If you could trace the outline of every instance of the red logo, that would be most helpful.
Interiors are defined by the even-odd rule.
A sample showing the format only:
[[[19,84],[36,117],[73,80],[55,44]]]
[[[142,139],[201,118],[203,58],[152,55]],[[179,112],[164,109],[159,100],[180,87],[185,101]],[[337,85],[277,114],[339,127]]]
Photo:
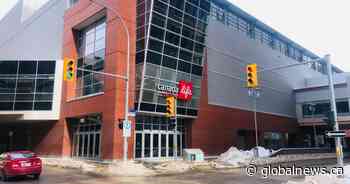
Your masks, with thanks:
[[[187,101],[192,99],[192,94],[193,96],[192,89],[193,91],[193,86],[191,82],[187,82],[183,80],[181,80],[178,85],[179,91],[177,97],[179,99]]]

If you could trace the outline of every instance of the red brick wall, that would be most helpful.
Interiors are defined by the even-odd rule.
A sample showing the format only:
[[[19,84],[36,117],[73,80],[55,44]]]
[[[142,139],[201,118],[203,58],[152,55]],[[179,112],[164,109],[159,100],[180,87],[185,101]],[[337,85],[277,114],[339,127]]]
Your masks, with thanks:
[[[70,99],[74,96],[75,82],[63,82],[61,114],[60,119],[48,133],[39,149],[41,153],[49,153],[59,155],[70,156],[71,150],[71,139],[69,135],[66,118],[75,117],[96,113],[103,113],[102,136],[102,159],[120,159],[123,153],[122,138],[122,131],[118,129],[117,122],[124,116],[125,88],[125,82],[124,80],[105,77],[104,94],[97,96],[84,99],[71,101]],[[126,70],[127,42],[126,35],[120,21],[113,12],[107,9],[106,14],[107,19],[106,22],[106,49],[105,72],[124,75]],[[64,36],[62,57],[77,58],[77,46],[74,41],[73,28],[90,17],[95,15],[99,12],[104,10],[104,8],[87,0],[81,0],[76,4],[65,12],[64,21]],[[136,1],[125,1],[103,0],[107,6],[118,11],[126,23],[131,35],[131,55],[129,99],[129,107],[133,109],[134,100],[135,82],[135,49],[136,37],[135,33],[136,25]],[[129,140],[129,157],[131,158],[133,154],[133,136]]]
[[[189,145],[193,148],[200,148],[204,151],[206,155],[217,155],[226,151],[229,147],[238,145],[237,132],[239,129],[254,130],[254,125],[253,112],[243,110],[212,105],[208,104],[208,96],[207,67],[205,64],[203,75],[200,108],[198,118],[192,122],[192,125],[189,132]],[[257,116],[260,142],[262,139],[262,132],[269,131],[287,133],[293,133],[297,132],[298,125],[296,119],[261,113],[258,113]],[[255,133],[253,133],[250,137],[249,143],[253,146],[255,145]]]

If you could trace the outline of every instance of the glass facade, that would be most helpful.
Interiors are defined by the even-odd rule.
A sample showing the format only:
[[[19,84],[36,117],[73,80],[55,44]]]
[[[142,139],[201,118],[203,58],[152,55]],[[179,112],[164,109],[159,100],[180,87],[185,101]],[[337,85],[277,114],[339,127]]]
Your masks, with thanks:
[[[0,61],[0,111],[46,111],[52,109],[52,104],[54,89],[54,81],[56,62],[54,61]]]
[[[157,88],[158,84],[176,87],[180,80],[184,80],[193,83],[193,96],[192,100],[188,102],[180,101],[177,102],[177,113],[183,115],[196,116],[199,103],[203,64],[206,35],[210,5],[209,1],[205,0],[138,0],[137,11],[137,52],[136,56],[137,70],[137,94],[139,111],[143,111],[164,113],[166,109],[165,106],[165,97],[158,93]]]
[[[100,20],[87,27],[83,30],[78,33],[78,49],[79,53],[78,66],[80,68],[97,71],[103,71],[104,67],[105,54],[106,40],[106,26],[105,19]],[[78,70],[77,74],[77,78],[76,97],[85,96],[98,93],[103,91],[104,81],[103,75],[98,74],[85,71]]]

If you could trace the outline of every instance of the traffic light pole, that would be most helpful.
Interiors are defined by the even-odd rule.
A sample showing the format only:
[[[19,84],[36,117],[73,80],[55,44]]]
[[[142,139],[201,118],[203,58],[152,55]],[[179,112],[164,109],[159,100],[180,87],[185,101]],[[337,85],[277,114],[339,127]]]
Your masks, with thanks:
[[[175,97],[175,108],[174,106],[175,110],[175,121],[174,136],[174,158],[177,158],[177,149],[178,151],[177,145],[178,147],[177,140],[177,124],[178,126],[177,121],[177,100]]]
[[[334,129],[335,131],[339,131],[339,126],[337,118],[337,110],[335,98],[334,88],[333,75],[330,57],[330,55],[326,55],[325,58],[324,58],[327,65],[329,86],[330,97],[331,105],[331,111],[333,112],[334,122]],[[335,138],[336,146],[336,150],[337,162],[339,167],[343,167],[343,150],[341,142],[341,137],[337,137]]]

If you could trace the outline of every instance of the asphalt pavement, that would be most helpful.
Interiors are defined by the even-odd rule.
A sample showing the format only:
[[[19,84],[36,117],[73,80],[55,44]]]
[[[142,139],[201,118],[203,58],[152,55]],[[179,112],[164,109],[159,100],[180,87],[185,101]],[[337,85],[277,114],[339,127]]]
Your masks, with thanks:
[[[5,183],[14,184],[105,184],[109,183],[118,184],[150,184],[148,183],[157,184],[222,184],[281,184],[285,183],[289,180],[297,181],[299,180],[303,180],[304,176],[276,176],[265,178],[258,174],[254,176],[248,176],[245,169],[217,170],[213,171],[193,171],[182,174],[150,177],[106,177],[87,175],[77,170],[56,168],[52,167],[45,167],[41,177],[39,180],[35,180],[29,177],[24,177],[14,178]],[[283,164],[285,166],[289,166],[295,164],[299,166],[324,165],[333,165],[336,161],[334,160],[321,160],[315,161],[287,163]],[[0,184],[4,184],[4,182],[0,182]]]

